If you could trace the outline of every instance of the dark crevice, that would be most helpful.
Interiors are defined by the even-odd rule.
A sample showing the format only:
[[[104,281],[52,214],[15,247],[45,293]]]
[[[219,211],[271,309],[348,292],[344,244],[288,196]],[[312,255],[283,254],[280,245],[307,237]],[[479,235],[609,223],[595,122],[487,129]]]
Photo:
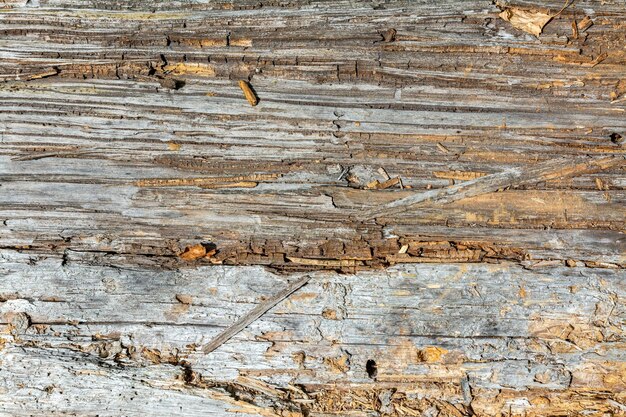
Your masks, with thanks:
[[[366,363],[366,371],[370,379],[375,379],[378,373],[378,369],[377,364],[373,359],[369,359]]]

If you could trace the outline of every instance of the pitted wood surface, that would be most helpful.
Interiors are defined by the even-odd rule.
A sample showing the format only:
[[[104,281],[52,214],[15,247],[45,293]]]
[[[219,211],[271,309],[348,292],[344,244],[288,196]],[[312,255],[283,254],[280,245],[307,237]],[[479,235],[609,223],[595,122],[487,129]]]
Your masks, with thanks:
[[[11,0],[0,4],[0,307],[4,326],[0,354],[0,412],[4,415],[95,415],[464,416],[625,415],[624,286],[625,271],[626,5],[625,0],[575,1],[534,37],[497,17],[504,6],[557,14],[564,2],[519,1],[496,5],[488,0],[250,1]],[[202,354],[202,345],[303,272],[315,279],[214,352]],[[240,80],[248,81],[260,101],[252,107],[239,87]],[[420,204],[384,211],[406,197]],[[587,15],[594,24],[571,32]]]

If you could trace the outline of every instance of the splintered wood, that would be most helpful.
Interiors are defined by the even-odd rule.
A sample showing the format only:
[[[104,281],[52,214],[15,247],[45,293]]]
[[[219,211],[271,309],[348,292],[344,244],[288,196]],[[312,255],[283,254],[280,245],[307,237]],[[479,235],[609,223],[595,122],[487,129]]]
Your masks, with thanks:
[[[140,187],[168,187],[193,186],[209,188],[232,187],[255,187],[259,181],[270,181],[280,177],[280,174],[251,174],[232,177],[189,178],[187,179],[180,178],[172,179],[144,179],[136,181],[135,184]]]
[[[258,98],[256,94],[253,90],[249,82],[248,82],[244,80],[240,80],[239,82],[239,86],[243,92],[245,97],[250,104],[252,106],[256,106],[258,103]]]
[[[592,20],[589,16],[585,16],[577,25],[576,27],[577,31],[581,33],[586,31],[587,29],[593,25],[593,21]]]
[[[208,258],[215,254],[217,250],[215,249],[211,249],[207,251],[207,248],[202,244],[196,244],[186,247],[185,250],[178,256],[182,259],[186,261],[194,261],[204,257]]]
[[[572,21],[572,35],[573,39],[578,39],[579,37],[579,31],[577,22],[575,21],[576,20]]]
[[[547,13],[533,10],[529,10],[515,7],[507,7],[498,15],[504,20],[508,22],[513,26],[537,37],[542,33],[544,27],[552,20],[553,16]]]
[[[365,188],[368,189],[386,189],[394,186],[398,184],[400,184],[400,180],[399,176],[394,178],[390,178],[383,182],[378,181],[380,180],[375,180],[367,184]]]
[[[197,259],[202,257],[206,255],[206,250],[204,246],[200,244],[197,244],[186,248],[184,252],[180,254],[180,258],[189,261]]]
[[[626,408],[626,176],[626,65],[624,0],[510,0],[386,1],[322,0],[258,1],[14,0],[2,2],[0,20],[0,416],[22,416],[415,417],[465,417],[624,416]]]

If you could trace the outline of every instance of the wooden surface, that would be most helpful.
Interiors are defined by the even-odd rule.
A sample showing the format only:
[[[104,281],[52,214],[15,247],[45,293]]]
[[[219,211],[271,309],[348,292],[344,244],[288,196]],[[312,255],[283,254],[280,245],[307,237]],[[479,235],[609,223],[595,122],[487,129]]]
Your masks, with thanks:
[[[626,1],[576,1],[546,25],[538,39],[498,17],[506,7],[557,14],[563,2],[421,1],[180,1],[10,0],[0,5],[0,415],[56,415],[464,416],[626,415],[625,159],[626,117]],[[312,280],[211,354],[201,352],[215,336],[306,272]],[[259,102],[252,107],[238,84],[247,80]],[[574,37],[571,25],[587,16],[594,24]]]

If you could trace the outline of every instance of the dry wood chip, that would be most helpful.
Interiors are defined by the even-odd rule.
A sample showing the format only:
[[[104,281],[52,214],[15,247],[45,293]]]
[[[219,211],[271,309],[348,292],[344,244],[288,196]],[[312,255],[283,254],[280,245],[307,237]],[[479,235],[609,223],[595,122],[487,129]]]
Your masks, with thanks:
[[[536,36],[537,37],[541,34],[543,29],[550,21],[558,16],[566,9],[573,4],[574,0],[566,0],[564,6],[554,15],[534,10],[508,6],[499,1],[496,1],[496,6],[503,10],[499,15],[502,19],[510,22],[516,28],[523,30]]]
[[[379,173],[383,176],[385,180],[389,180],[390,178],[390,177],[387,172],[383,167],[380,167],[378,170]]]
[[[450,151],[445,146],[440,143],[437,143],[437,148],[443,153],[449,153]]]
[[[518,8],[516,7],[507,7],[498,15],[504,20],[509,22],[513,26],[537,37],[541,34],[544,26],[552,20],[553,16],[549,14],[542,12]]]
[[[201,185],[200,188],[207,189],[231,188],[254,188],[258,186],[258,182],[245,181],[241,181],[243,182],[237,182],[221,184],[213,184]]]
[[[595,178],[595,180],[596,186],[598,190],[603,191],[607,189],[608,189],[600,178]]]
[[[249,312],[243,316],[235,323],[220,334],[202,349],[204,353],[209,353],[216,349],[264,314],[283,300],[303,286],[313,277],[306,275],[292,282],[284,289],[258,305]]]
[[[271,397],[280,398],[286,397],[283,391],[277,389],[273,386],[263,381],[250,378],[243,376],[239,376],[236,380],[237,383],[244,387],[251,388],[252,390],[261,392]]]
[[[332,259],[314,259],[310,258],[290,257],[286,259],[293,263],[303,265],[317,266],[328,267],[344,267],[357,266],[357,260],[347,259],[334,260]]]
[[[168,141],[170,142],[167,142],[168,148],[169,150],[176,151],[180,150],[181,146],[180,144],[172,141]]]
[[[380,182],[379,180],[374,180],[367,184],[366,183],[365,189],[375,189],[379,188]]]
[[[541,260],[537,262],[536,262],[531,265],[530,266],[531,269],[536,268],[551,267],[560,266],[563,262],[559,260]]]
[[[586,16],[577,24],[577,28],[579,32],[584,32],[590,27],[594,24],[592,19],[588,16]]]
[[[251,86],[250,83],[244,80],[240,80],[239,85],[244,94],[245,97],[251,105],[251,106],[255,106],[257,105],[259,100],[257,96]]]
[[[45,78],[58,75],[60,72],[58,69],[54,68],[47,71],[30,75],[26,77],[26,80],[33,80]]]
[[[391,187],[400,183],[400,178],[398,177],[393,177],[395,178],[390,178],[390,179],[384,182],[379,184],[377,188],[380,189],[386,189]]]
[[[434,171],[433,174],[436,178],[446,179],[461,180],[470,180],[482,177],[488,174],[483,172],[465,171],[460,171],[454,170],[456,171]]]
[[[141,187],[162,187],[185,186],[195,186],[199,187],[208,186],[218,186],[221,184],[228,187],[232,187],[236,186],[243,187],[250,187],[255,186],[258,181],[267,181],[279,178],[282,174],[251,174],[229,177],[188,178],[158,178],[144,179],[136,181],[134,185]]]
[[[573,39],[578,39],[579,35],[578,25],[577,24],[575,20],[573,21],[572,22],[572,35]]]
[[[187,246],[185,249],[179,256],[182,260],[191,261],[204,257],[206,254],[206,248],[201,244],[195,244],[197,245]]]
[[[367,189],[386,189],[391,187],[397,184],[400,184],[401,181],[399,177],[395,177],[387,180],[381,183],[379,180],[375,180],[367,184],[364,188]]]

